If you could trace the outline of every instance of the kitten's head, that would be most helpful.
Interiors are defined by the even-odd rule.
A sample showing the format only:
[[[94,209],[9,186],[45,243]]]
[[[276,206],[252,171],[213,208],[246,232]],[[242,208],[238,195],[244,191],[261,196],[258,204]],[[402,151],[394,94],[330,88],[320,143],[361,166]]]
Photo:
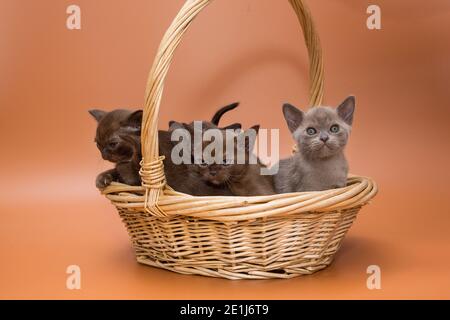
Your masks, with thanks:
[[[332,156],[342,152],[346,145],[348,140],[352,125],[355,106],[355,96],[350,96],[335,109],[328,107],[315,107],[306,112],[300,110],[289,104],[283,105],[283,112],[290,131],[292,132],[301,153],[305,156],[312,159],[320,159]]]
[[[194,135],[195,129],[193,124],[184,124],[173,122],[170,130],[179,129],[185,129],[191,138],[191,164],[187,166],[194,172],[206,183],[218,186],[225,185],[234,179],[237,179],[245,173],[247,169],[254,145],[259,126],[255,126],[245,131],[237,129],[233,126],[227,129],[221,128],[207,122],[202,122],[202,141],[194,141]],[[222,136],[222,146],[216,144],[215,140],[206,137],[209,130],[214,130]],[[206,150],[210,148],[211,159],[205,159],[204,152],[196,153],[195,143],[201,143],[201,151]],[[222,154],[220,159],[216,159],[214,146],[223,150]],[[239,152],[242,156],[243,161],[238,162],[238,156]],[[227,149],[227,144],[234,148]]]
[[[98,123],[95,140],[96,144],[102,155],[102,159],[116,163],[130,161],[135,153],[141,150],[136,150],[136,146],[137,145],[122,137],[129,135],[139,138],[141,130],[142,114],[142,110],[132,111],[119,109],[109,112],[98,110],[90,110],[89,113],[96,119]]]

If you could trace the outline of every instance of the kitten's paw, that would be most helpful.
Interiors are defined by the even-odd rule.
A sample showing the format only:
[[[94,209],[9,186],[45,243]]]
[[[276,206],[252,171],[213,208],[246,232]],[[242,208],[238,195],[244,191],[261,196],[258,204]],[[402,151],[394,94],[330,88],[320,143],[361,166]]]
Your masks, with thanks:
[[[96,181],[96,187],[99,189],[103,189],[110,185],[113,180],[113,176],[109,173],[103,173],[99,175],[98,174]]]

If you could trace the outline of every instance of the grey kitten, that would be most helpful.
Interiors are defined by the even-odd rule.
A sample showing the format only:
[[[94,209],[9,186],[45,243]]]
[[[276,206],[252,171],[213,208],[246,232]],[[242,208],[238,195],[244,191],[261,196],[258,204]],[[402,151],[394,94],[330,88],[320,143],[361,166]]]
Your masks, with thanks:
[[[204,138],[200,142],[202,150],[212,145],[218,147],[222,147],[224,151],[221,159],[217,162],[210,163],[204,158],[202,153],[196,155],[194,143],[191,144],[191,162],[195,164],[186,165],[197,174],[198,180],[211,187],[226,189],[236,196],[248,196],[269,195],[274,194],[273,177],[269,175],[261,175],[261,170],[264,166],[261,162],[252,152],[260,125],[256,125],[246,131],[244,131],[231,127],[221,128],[220,132],[223,137],[223,146],[218,145],[214,140],[212,142]],[[189,136],[194,137],[196,128],[193,124],[188,125],[186,124],[174,122],[171,129],[185,129],[189,132]],[[202,138],[208,130],[218,129],[217,127],[207,123],[202,123]],[[243,163],[238,163],[237,159],[240,152],[244,156]],[[238,145],[238,137],[244,138],[242,146]],[[227,150],[228,143],[232,143],[233,147],[232,151]],[[229,136],[226,129],[233,129],[233,135]],[[251,137],[252,130],[255,135]],[[229,195],[225,193],[222,195]]]
[[[355,96],[350,96],[335,109],[328,107],[316,107],[304,112],[289,104],[283,105],[283,112],[289,129],[292,133],[298,147],[298,152],[291,157],[280,161],[279,170],[274,179],[277,193],[283,193],[307,191],[318,191],[337,188],[346,186],[348,170],[348,164],[343,152],[348,140],[352,125],[355,106]]]

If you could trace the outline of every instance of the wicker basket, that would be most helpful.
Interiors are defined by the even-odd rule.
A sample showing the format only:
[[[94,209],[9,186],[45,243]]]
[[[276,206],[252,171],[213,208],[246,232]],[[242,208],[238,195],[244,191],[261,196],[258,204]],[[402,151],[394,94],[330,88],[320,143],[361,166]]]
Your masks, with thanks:
[[[166,184],[162,159],[158,154],[158,136],[157,122],[164,81],[174,53],[184,33],[197,15],[212,0],[187,0],[163,38],[148,79],[143,120],[142,135],[143,158],[141,166],[142,187],[114,183],[102,192],[117,208],[131,238],[138,262],[184,274],[195,274],[232,279],[252,279],[287,278],[315,272],[328,266],[361,207],[374,197],[377,191],[376,184],[369,178],[353,176],[349,177],[347,187],[319,192],[311,192],[249,197],[196,197],[176,192]],[[289,0],[301,24],[310,59],[311,98],[310,105],[320,105],[323,94],[323,68],[320,44],[309,11],[301,0]]]

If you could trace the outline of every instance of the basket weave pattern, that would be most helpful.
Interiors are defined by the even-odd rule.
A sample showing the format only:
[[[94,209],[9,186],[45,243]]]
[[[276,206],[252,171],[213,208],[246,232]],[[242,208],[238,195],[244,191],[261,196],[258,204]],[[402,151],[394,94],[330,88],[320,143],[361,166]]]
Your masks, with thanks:
[[[328,266],[360,209],[377,193],[377,186],[370,178],[350,176],[346,187],[332,190],[251,197],[196,197],[176,192],[166,184],[162,159],[158,153],[158,116],[165,78],[175,51],[184,33],[197,15],[212,0],[187,0],[163,38],[148,79],[143,119],[142,134],[143,159],[141,165],[142,187],[113,183],[102,192],[117,208],[131,238],[138,262],[186,274],[196,274],[233,279],[287,278],[304,274],[310,274]],[[320,43],[309,11],[302,0],[289,0],[298,17],[308,50],[310,65],[310,106],[320,105],[323,97],[323,67]]]

